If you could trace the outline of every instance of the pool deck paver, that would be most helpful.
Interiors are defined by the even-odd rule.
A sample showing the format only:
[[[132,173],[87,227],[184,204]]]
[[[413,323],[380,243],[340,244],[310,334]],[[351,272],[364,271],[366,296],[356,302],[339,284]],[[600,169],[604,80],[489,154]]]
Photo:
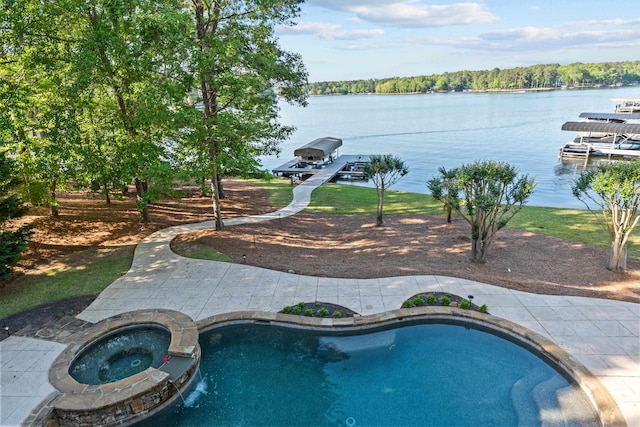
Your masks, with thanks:
[[[346,279],[305,276],[269,270],[245,265],[184,258],[172,252],[168,243],[178,234],[213,227],[211,222],[171,227],[148,236],[137,246],[131,270],[105,289],[92,304],[76,317],[94,323],[114,315],[133,310],[157,308],[177,310],[197,321],[211,316],[235,311],[252,310],[275,312],[301,301],[319,300],[347,307],[363,315],[380,313],[399,308],[405,299],[417,293],[441,291],[463,296],[474,295],[473,302],[479,305],[486,304],[491,314],[521,325],[552,340],[596,375],[617,403],[629,426],[640,426],[640,304],[591,298],[532,294],[458,278],[439,276],[408,276],[368,279]],[[0,426],[17,426],[54,391],[47,378],[48,367],[67,346],[52,341],[12,336],[0,342]],[[319,173],[294,189],[294,201],[284,209],[273,213],[225,220],[226,225],[273,220],[300,212],[308,203],[312,190],[322,183],[322,177]]]

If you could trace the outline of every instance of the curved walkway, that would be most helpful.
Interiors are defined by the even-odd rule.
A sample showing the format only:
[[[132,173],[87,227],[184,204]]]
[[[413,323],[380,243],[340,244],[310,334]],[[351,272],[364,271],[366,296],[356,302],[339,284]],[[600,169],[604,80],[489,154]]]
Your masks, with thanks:
[[[126,311],[153,308],[162,308],[180,311],[197,321],[217,314],[245,310],[277,311],[301,301],[319,300],[345,306],[363,315],[379,313],[399,308],[403,301],[416,293],[442,291],[462,295],[474,294],[474,303],[487,305],[491,314],[522,325],[554,341],[599,378],[616,401],[629,426],[640,425],[640,304],[589,298],[531,294],[467,280],[440,276],[408,276],[371,279],[344,279],[303,276],[243,265],[185,258],[171,252],[169,244],[174,237],[182,233],[213,227],[212,221],[173,227],[159,231],[146,238],[137,246],[130,271],[108,286],[91,305],[76,317],[92,323]],[[47,372],[51,362],[66,348],[62,344],[41,340],[18,337],[10,337],[0,343],[0,426],[19,425],[53,390],[47,379]],[[282,210],[267,214],[225,220],[225,225],[274,220],[297,213],[308,205],[312,191],[324,181],[316,175],[295,188],[293,202]]]

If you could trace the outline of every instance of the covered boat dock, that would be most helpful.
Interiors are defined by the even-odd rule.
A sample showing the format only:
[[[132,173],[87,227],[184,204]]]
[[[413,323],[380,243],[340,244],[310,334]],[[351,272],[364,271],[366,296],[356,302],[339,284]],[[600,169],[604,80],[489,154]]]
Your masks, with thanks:
[[[598,120],[614,122],[620,123],[624,123],[630,120],[640,120],[640,113],[600,113],[588,112],[584,112],[579,115],[579,117],[591,120]],[[577,123],[584,123],[582,122],[574,122]]]
[[[342,139],[331,137],[325,137],[317,139],[293,151],[295,158],[272,170],[273,175],[291,178],[293,182],[307,178],[312,175],[316,176],[320,175],[325,182],[335,178],[339,179],[350,180],[367,179],[364,175],[364,167],[369,161],[369,155],[339,155],[338,150],[342,145]]]
[[[563,124],[561,130],[581,132],[594,132],[619,135],[625,135],[640,134],[640,124],[630,123],[602,122],[592,122],[588,121],[582,122],[575,122],[571,121]]]
[[[560,158],[587,158],[594,156],[623,157],[630,158],[640,158],[640,139],[636,139],[640,133],[640,123],[621,123],[617,121],[587,121],[575,122],[571,121],[562,124],[562,130],[583,133],[573,141],[564,145],[560,150]],[[599,116],[604,117],[609,115],[600,113]],[[611,114],[617,118],[621,114]],[[625,114],[626,118],[630,118],[631,114]]]
[[[325,137],[323,138],[319,138],[306,144],[298,149],[294,150],[294,155],[300,159],[301,166],[306,166],[308,163],[315,166],[329,163],[338,157],[338,150],[342,145],[342,139],[331,137]]]

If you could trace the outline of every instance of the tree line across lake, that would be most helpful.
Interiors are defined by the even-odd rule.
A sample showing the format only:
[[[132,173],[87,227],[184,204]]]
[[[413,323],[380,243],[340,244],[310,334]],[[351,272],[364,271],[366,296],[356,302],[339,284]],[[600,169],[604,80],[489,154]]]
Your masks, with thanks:
[[[360,80],[309,83],[307,90],[310,95],[338,95],[376,93],[382,94],[403,93],[426,93],[436,91],[490,91],[553,88],[564,86],[577,87],[621,86],[640,83],[640,61],[623,61],[625,62],[575,63],[565,65],[553,64],[540,64],[527,67],[519,67],[507,69],[494,68],[490,70],[472,71],[467,70],[440,74]]]

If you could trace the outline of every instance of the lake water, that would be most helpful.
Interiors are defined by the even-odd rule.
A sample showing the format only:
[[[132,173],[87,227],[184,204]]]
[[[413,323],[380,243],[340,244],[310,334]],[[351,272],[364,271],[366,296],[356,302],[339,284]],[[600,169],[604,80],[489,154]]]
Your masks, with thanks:
[[[436,175],[439,167],[452,168],[479,160],[493,160],[507,162],[518,167],[521,172],[536,178],[537,186],[528,204],[538,206],[567,207],[585,207],[571,193],[571,186],[579,171],[575,164],[563,164],[558,158],[559,147],[575,137],[573,132],[561,131],[564,121],[577,120],[581,112],[613,112],[616,103],[611,98],[640,97],[640,87],[588,90],[566,90],[532,93],[454,93],[411,95],[361,95],[326,97],[311,97],[306,109],[282,104],[281,123],[295,126],[297,130],[290,140],[283,144],[281,157],[267,156],[261,159],[264,166],[270,170],[293,158],[295,149],[319,137],[332,136],[344,140],[339,154],[396,154],[407,163],[411,171],[391,188],[395,190],[423,193],[429,193],[425,182]]]

